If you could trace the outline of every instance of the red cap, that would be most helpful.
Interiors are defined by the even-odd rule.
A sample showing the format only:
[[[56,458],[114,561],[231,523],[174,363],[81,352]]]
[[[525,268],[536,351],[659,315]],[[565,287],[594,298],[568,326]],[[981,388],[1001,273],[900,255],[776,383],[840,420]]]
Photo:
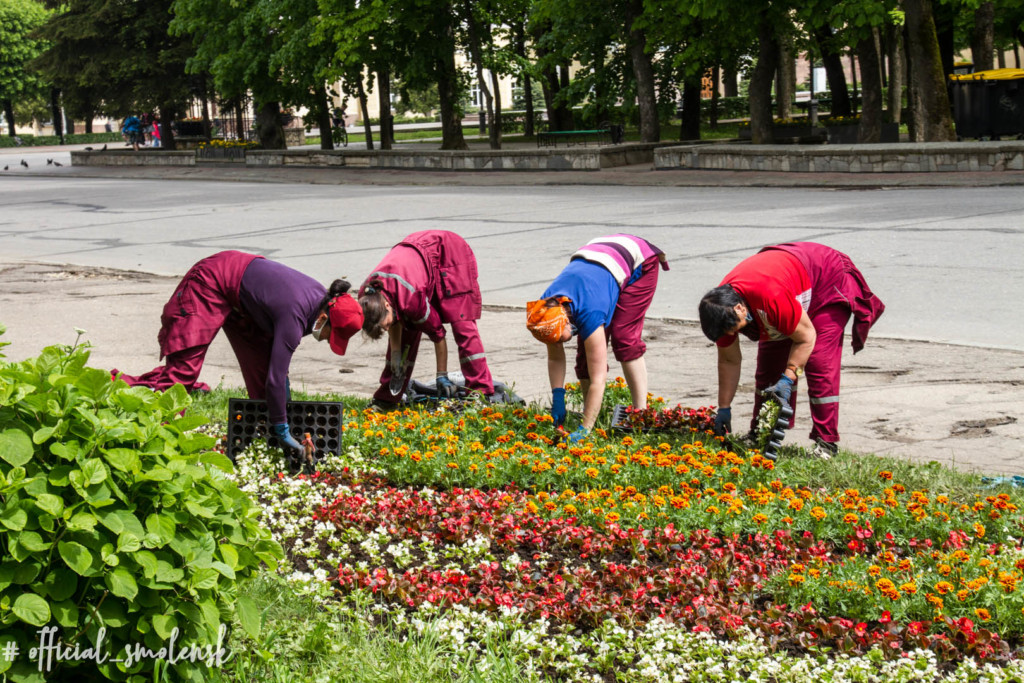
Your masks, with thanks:
[[[352,297],[346,294],[334,298],[328,304],[329,323],[331,327],[329,342],[331,350],[338,355],[344,355],[347,349],[348,340],[363,327],[363,312],[357,301]]]

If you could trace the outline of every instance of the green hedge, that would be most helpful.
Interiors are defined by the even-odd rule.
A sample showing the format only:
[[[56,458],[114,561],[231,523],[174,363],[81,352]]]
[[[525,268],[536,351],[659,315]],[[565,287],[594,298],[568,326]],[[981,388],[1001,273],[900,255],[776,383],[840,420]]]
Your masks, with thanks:
[[[21,146],[31,147],[36,146],[56,146],[61,144],[59,137],[54,135],[44,136],[28,135],[18,135],[17,138],[5,135],[0,137],[0,148],[11,148]],[[81,134],[66,134],[64,144],[86,144],[123,141],[120,133],[105,133]],[[18,145],[17,139],[21,140],[22,145]]]

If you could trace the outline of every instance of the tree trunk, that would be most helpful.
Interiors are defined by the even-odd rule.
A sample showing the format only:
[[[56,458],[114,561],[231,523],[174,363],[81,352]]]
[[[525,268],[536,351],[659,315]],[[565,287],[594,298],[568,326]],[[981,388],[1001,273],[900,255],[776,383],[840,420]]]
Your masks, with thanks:
[[[699,140],[701,136],[700,126],[701,116],[700,118],[702,79],[699,71],[698,73],[685,79],[683,84],[682,105],[682,118],[680,130],[680,140]]]
[[[281,111],[279,101],[270,101],[258,105],[255,120],[256,133],[262,148],[268,150],[282,150],[287,149],[284,133],[280,118]]]
[[[95,115],[94,111],[87,112],[84,124],[85,134],[91,134],[94,132],[93,127],[93,119]]]
[[[709,115],[709,125],[712,130],[718,130],[718,125],[720,97],[719,91],[720,87],[721,67],[715,66],[712,70],[712,94]]]
[[[68,135],[75,135],[75,127],[74,118],[66,112],[64,112],[64,129]]]
[[[437,65],[438,92],[440,99],[440,106],[442,129],[442,150],[467,150],[468,146],[465,140],[457,103],[458,97],[457,72],[455,67],[454,52],[446,56]]]
[[[333,133],[333,126],[330,108],[331,104],[327,90],[325,85],[321,84],[316,87],[316,97],[318,104],[315,110],[317,123],[320,133],[320,150],[334,150]]]
[[[935,25],[943,74],[948,76],[954,73],[954,66],[956,47],[956,33],[955,26],[960,5],[954,7],[952,3],[948,4],[942,1],[936,2],[932,0],[931,5],[932,18]]]
[[[857,59],[860,65],[862,90],[862,97],[861,116],[858,134],[858,141],[862,143],[876,143],[881,141],[882,108],[883,102],[880,63],[878,51],[873,29],[872,34],[859,41],[857,48]]]
[[[915,104],[920,101],[920,111],[916,113],[915,123],[920,123],[921,131],[915,130],[915,136],[926,142],[952,141],[956,139],[934,21],[931,0],[904,0],[908,40],[907,44],[913,78],[912,85],[915,92]]]
[[[172,105],[167,105],[159,107],[159,121],[161,138],[160,143],[162,149],[172,151],[176,149],[176,140],[174,134],[172,125],[176,118],[177,114],[176,107]]]
[[[831,101],[830,112],[832,116],[850,116],[852,111],[841,54],[835,48],[833,42],[833,31],[831,26],[825,25],[813,28],[813,35],[822,55],[822,60],[829,86]]]
[[[527,137],[535,135],[534,124],[533,85],[531,76],[525,70],[522,75],[523,79],[523,89],[525,101],[525,110],[524,133]],[[525,26],[525,22],[519,22],[515,27],[515,47],[516,53],[525,63],[527,60]]]
[[[50,93],[50,99],[51,113],[54,131],[53,132],[60,140],[60,144],[64,144],[63,119],[60,104],[60,92],[58,88],[51,88]]]
[[[734,67],[724,67],[723,70],[722,80],[723,84],[723,95],[726,97],[738,97],[738,70]]]
[[[771,90],[778,61],[779,47],[775,31],[767,10],[762,13],[758,27],[758,59],[751,80],[749,91],[749,97],[752,144],[770,144],[774,142],[771,100]]]
[[[542,70],[541,85],[547,111],[548,127],[550,131],[572,130],[572,113],[567,103],[559,95],[561,86],[558,75],[554,66],[546,63]],[[550,53],[535,41],[537,61],[541,61]]]
[[[16,135],[15,130],[15,117],[13,109],[13,102],[9,99],[2,99],[3,112],[8,126],[8,136],[13,137]]]
[[[364,127],[364,133],[367,150],[373,150],[374,146],[372,132],[372,125],[369,118],[366,92],[362,80],[362,71],[360,71],[357,83],[357,97],[359,104]]]
[[[235,109],[236,127],[236,133],[238,140],[243,141],[247,140],[249,132],[244,129],[245,125],[244,108],[243,99],[240,98]]]
[[[792,104],[795,98],[796,85],[795,72],[793,65],[792,37],[786,36],[779,44],[779,58],[776,79],[777,83],[776,90],[777,116],[781,119],[791,119],[793,113]]]
[[[386,65],[378,65],[377,71],[378,97],[380,116],[379,133],[380,147],[383,151],[392,149],[394,140],[394,122],[391,113],[391,99],[390,68]]]
[[[851,84],[852,88],[851,109],[851,114],[856,114],[858,109],[858,105],[857,103],[860,96],[858,90],[857,65],[853,49],[850,53],[851,61]]]
[[[890,25],[886,27],[888,55],[888,101],[889,119],[893,122],[898,123],[902,122],[902,95],[904,84],[905,63],[903,45],[903,32]]]
[[[502,127],[502,103],[500,89],[500,83],[498,74],[492,71],[491,73],[492,83],[492,89],[494,100],[494,106],[492,115],[490,135],[490,145],[492,149],[501,149],[503,136]]]
[[[626,14],[626,24],[628,28],[627,45],[636,83],[637,97],[640,119],[640,137],[642,142],[660,142],[660,126],[658,115],[654,73],[651,56],[646,52],[647,40],[644,31],[636,26],[643,11],[643,0],[630,0]]]
[[[990,1],[981,4],[975,12],[974,17],[974,28],[971,43],[972,59],[975,71],[991,70],[993,66],[994,38],[994,3]]]

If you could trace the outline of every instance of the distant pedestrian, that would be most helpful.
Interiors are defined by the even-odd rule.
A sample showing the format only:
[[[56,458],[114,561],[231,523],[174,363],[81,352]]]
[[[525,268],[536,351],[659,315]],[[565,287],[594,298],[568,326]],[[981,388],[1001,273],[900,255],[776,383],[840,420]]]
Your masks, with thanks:
[[[145,143],[144,133],[143,132],[142,123],[139,118],[133,115],[128,115],[122,122],[121,129],[127,145],[132,146],[135,151],[139,151],[141,145]]]

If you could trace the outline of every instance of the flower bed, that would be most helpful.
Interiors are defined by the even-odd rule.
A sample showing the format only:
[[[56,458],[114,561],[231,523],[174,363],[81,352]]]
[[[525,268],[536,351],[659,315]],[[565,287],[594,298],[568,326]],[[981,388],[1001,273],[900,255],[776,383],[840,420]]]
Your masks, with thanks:
[[[754,451],[740,457],[705,431],[676,435],[636,433],[613,437],[598,428],[590,441],[570,447],[556,438],[547,415],[480,405],[461,412],[348,413],[344,456],[324,462],[325,473],[295,479],[278,472],[269,454],[258,447],[239,459],[239,482],[263,504],[264,521],[289,555],[291,576],[318,592],[333,587],[343,596],[369,596],[379,609],[413,627],[427,617],[455,622],[479,639],[467,624],[498,623],[526,639],[539,632],[554,634],[551,646],[537,645],[538,666],[544,675],[568,677],[559,661],[571,655],[591,663],[575,667],[581,679],[614,669],[623,679],[654,680],[662,670],[649,653],[635,651],[635,640],[657,632],[673,643],[698,642],[732,651],[754,642],[772,655],[830,653],[869,658],[875,671],[920,662],[920,670],[962,670],[992,661],[1015,661],[1024,625],[1019,502],[1004,494],[957,501],[933,491],[909,490],[882,470],[872,490],[829,490],[787,484],[784,470]],[[597,650],[614,632],[621,641],[613,651]],[[828,657],[814,666],[837,667],[840,661]]]

